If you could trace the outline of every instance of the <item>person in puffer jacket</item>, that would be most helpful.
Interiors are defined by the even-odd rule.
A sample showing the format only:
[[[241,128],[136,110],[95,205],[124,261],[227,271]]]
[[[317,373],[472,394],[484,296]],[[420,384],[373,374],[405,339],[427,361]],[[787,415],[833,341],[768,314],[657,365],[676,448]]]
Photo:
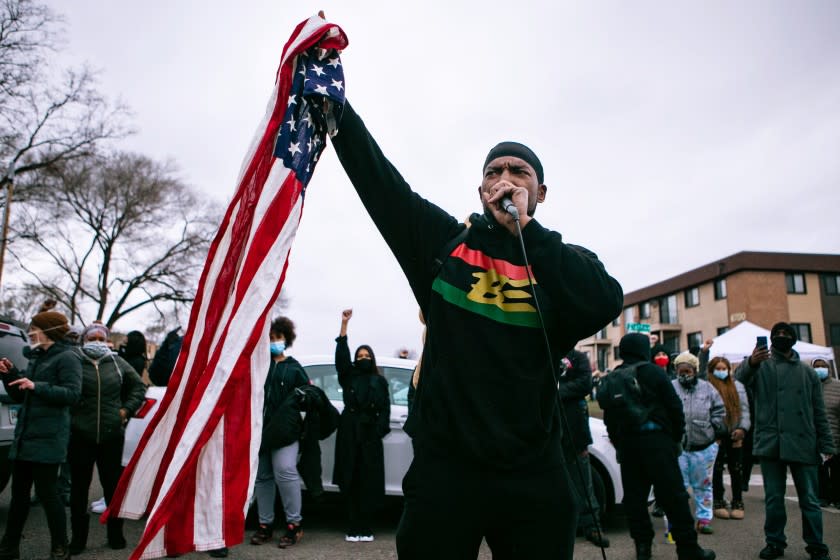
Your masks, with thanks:
[[[110,337],[109,329],[103,324],[93,323],[84,330],[80,338],[81,347],[75,349],[82,368],[82,394],[79,403],[71,409],[71,429],[68,456],[71,472],[71,524],[72,536],[69,547],[70,555],[78,555],[85,549],[88,537],[90,516],[87,510],[88,496],[95,463],[106,501],[110,502],[122,471],[121,460],[124,441],[124,425],[142,403],[145,395],[145,387],[140,376],[127,361],[113,352],[107,343]],[[123,520],[112,516],[107,523],[107,539],[109,547],[116,550],[126,548],[126,541],[123,535]]]
[[[699,359],[687,352],[678,356],[674,361],[677,378],[672,381],[675,391],[682,402],[685,419],[685,433],[683,441],[683,451],[679,458],[679,462],[685,486],[692,488],[696,507],[697,531],[703,534],[711,534],[712,504],[713,499],[712,476],[718,450],[717,440],[724,434],[726,429],[724,423],[725,409],[723,401],[717,390],[708,382],[698,378]]]

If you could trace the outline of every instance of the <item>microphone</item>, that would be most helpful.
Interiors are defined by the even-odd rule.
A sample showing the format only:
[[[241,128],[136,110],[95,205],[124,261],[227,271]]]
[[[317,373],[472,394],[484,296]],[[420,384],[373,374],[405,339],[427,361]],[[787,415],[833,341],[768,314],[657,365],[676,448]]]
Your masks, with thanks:
[[[512,201],[510,196],[504,196],[500,201],[500,207],[514,218],[514,220],[519,220],[519,213],[517,208]]]

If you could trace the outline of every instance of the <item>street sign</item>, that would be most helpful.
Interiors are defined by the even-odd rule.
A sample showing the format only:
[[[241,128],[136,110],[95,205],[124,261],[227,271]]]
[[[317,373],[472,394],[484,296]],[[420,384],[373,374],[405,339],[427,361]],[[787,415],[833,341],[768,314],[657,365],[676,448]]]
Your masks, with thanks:
[[[651,328],[650,324],[640,323],[626,323],[626,333],[633,333],[650,334]]]

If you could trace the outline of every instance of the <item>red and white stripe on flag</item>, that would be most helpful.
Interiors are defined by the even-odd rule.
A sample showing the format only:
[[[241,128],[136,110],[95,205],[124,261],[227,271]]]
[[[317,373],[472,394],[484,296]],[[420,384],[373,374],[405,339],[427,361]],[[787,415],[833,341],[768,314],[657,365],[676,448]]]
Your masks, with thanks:
[[[148,513],[146,528],[130,558],[134,560],[216,549],[242,542],[245,517],[255,481],[262,426],[263,387],[269,364],[266,342],[268,337],[268,315],[281,290],[288,263],[288,257],[302,213],[304,185],[282,159],[274,156],[278,136],[292,91],[296,59],[306,53],[340,51],[349,41],[340,28],[315,15],[298,25],[284,47],[272,97],[242,166],[236,191],[211,247],[203,270],[180,354],[161,405],[143,436],[102,519],[112,516],[137,519]]]

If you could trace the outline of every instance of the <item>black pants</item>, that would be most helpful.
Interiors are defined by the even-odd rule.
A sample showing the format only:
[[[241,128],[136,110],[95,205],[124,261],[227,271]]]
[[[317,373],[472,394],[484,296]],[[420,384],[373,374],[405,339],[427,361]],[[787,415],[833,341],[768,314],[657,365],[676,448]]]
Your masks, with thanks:
[[[347,487],[341,489],[345,499],[348,515],[348,534],[372,534],[371,525],[372,518],[377,508],[370,499],[365,499],[362,490],[362,475],[360,461],[356,461],[350,483]],[[382,500],[376,500],[377,506]]]
[[[13,548],[19,545],[22,533],[30,508],[30,493],[34,482],[36,495],[40,501],[46,516],[51,538],[52,547],[63,546],[67,543],[65,510],[57,492],[58,464],[47,464],[15,460],[13,464],[11,501],[7,518],[6,532],[3,538],[3,544]]]
[[[419,448],[403,481],[404,511],[396,536],[399,560],[473,560],[477,558],[482,539],[486,539],[495,560],[563,560],[572,558],[578,507],[566,468],[562,465],[545,470],[503,472],[491,470],[479,470],[451,459],[431,455]]]
[[[631,536],[636,542],[651,543],[655,533],[648,511],[648,497],[652,485],[657,504],[664,510],[672,527],[671,532],[677,544],[678,555],[697,552],[697,534],[694,528],[694,521],[688,505],[688,495],[684,485],[678,462],[676,443],[663,431],[652,431],[626,437],[621,441],[621,471],[624,494],[623,502]]]
[[[76,435],[71,435],[68,458],[71,470],[71,525],[74,544],[86,546],[89,529],[90,515],[87,510],[89,489],[92,480],[94,463],[97,468],[106,503],[110,504],[122,470],[121,461],[123,438],[119,437],[97,444]],[[107,523],[107,537],[109,541],[120,541],[123,537],[123,519],[110,517]]]
[[[725,490],[723,480],[723,475],[724,465],[727,469],[731,478],[731,494],[732,502],[742,502],[743,480],[743,447],[732,447],[733,442],[730,437],[725,437],[721,441],[713,473],[713,493],[714,501],[718,502],[724,500],[725,496]]]
[[[819,466],[819,500],[825,500],[835,505],[840,504],[840,455],[835,454],[830,460]]]

